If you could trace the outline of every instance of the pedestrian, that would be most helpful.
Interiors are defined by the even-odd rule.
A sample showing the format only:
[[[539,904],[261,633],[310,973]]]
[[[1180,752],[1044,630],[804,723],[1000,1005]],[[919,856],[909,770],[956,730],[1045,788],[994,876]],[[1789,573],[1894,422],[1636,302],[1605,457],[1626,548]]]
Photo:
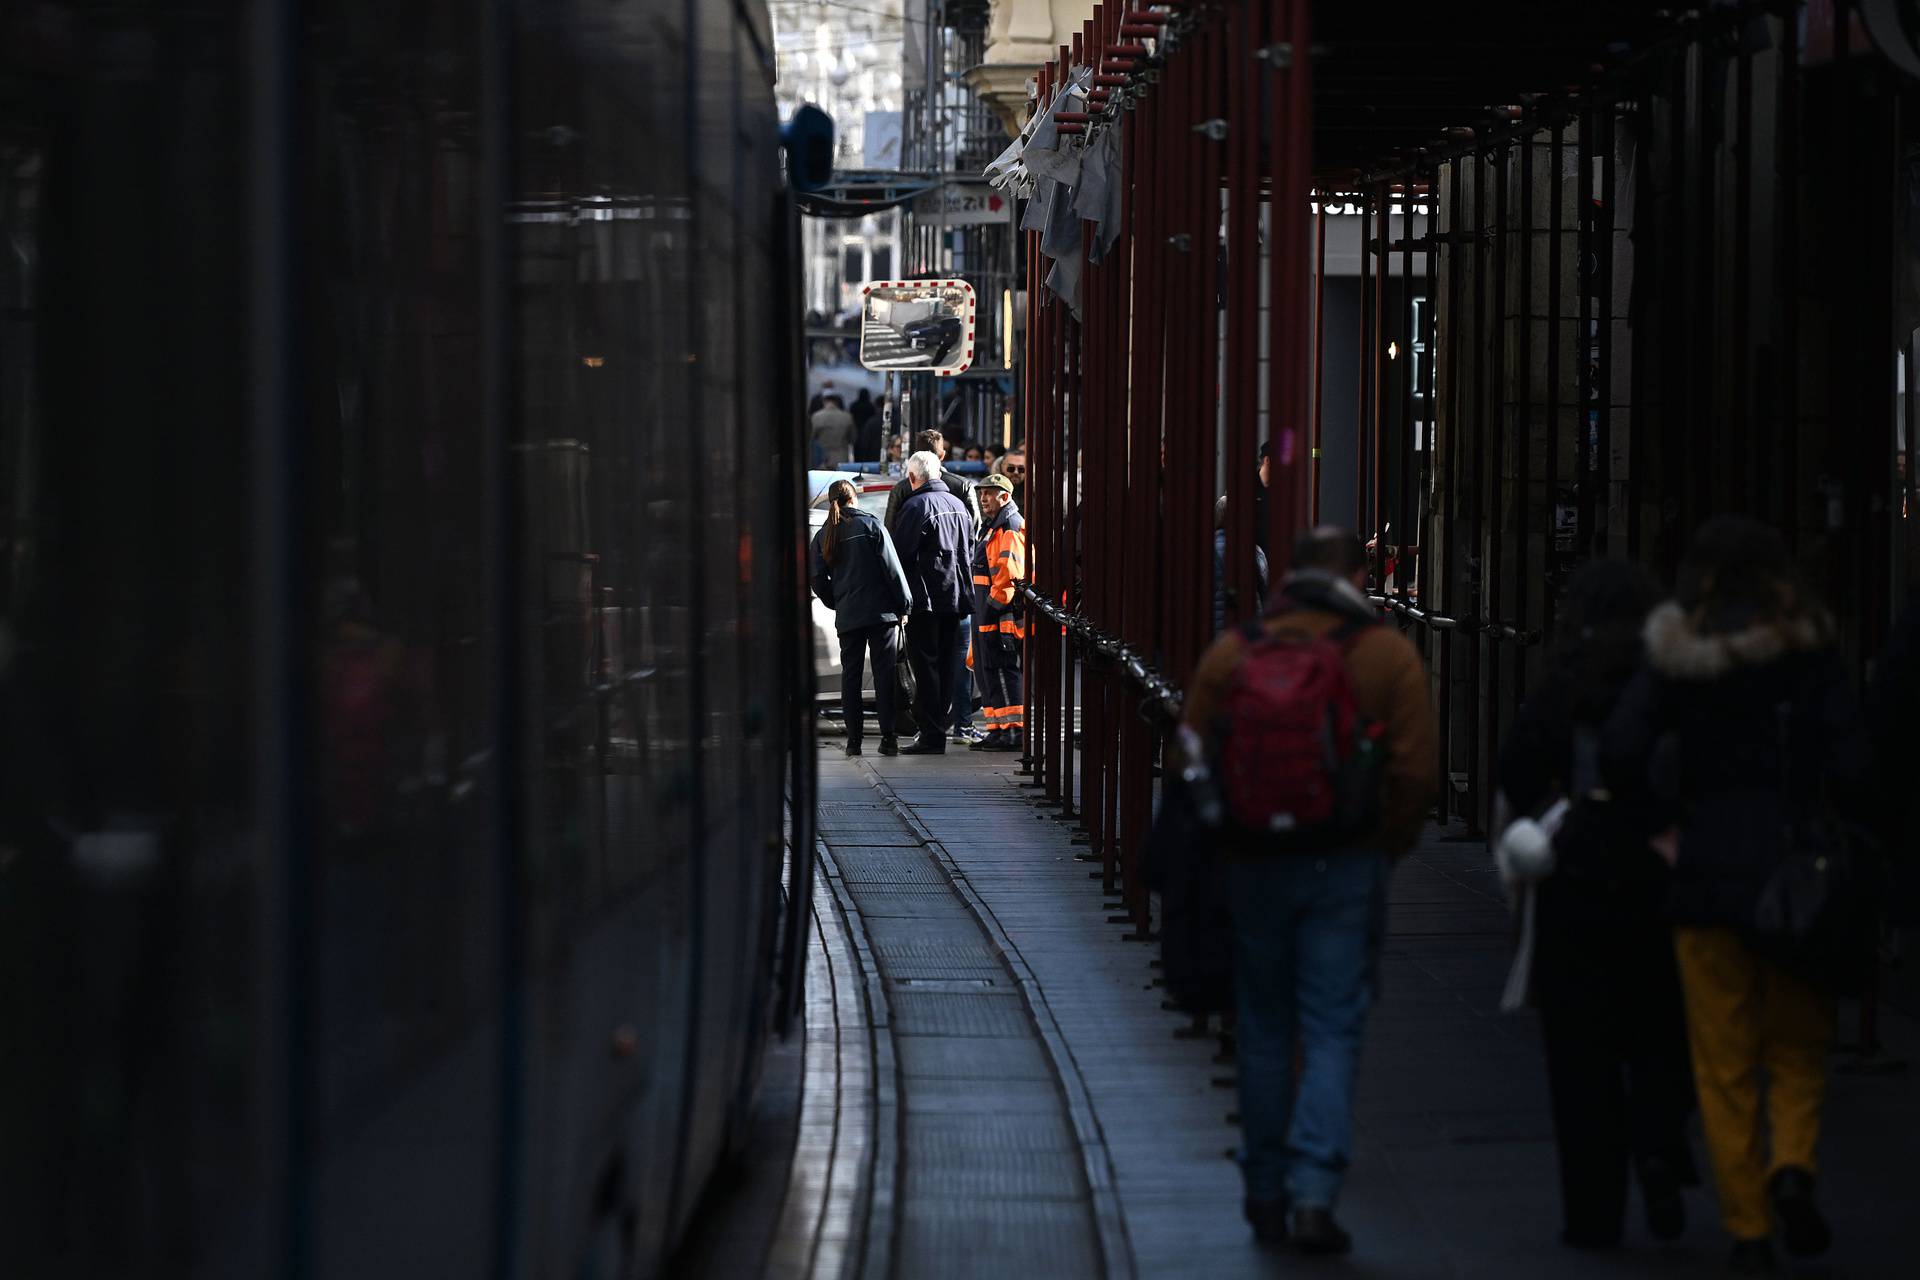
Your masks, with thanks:
[[[932,452],[943,465],[935,483],[958,497],[968,510],[974,524],[973,533],[977,536],[981,523],[981,511],[974,485],[966,477],[943,470],[948,453],[948,441],[939,429],[923,429],[914,435],[913,450]],[[884,522],[893,530],[895,516],[912,491],[909,481],[904,475],[890,492]]]
[[[829,398],[838,398],[834,383],[827,379],[810,399],[807,408],[807,413],[809,418],[821,409]]]
[[[1622,1237],[1630,1169],[1639,1184],[1648,1230],[1656,1239],[1673,1240],[1686,1228],[1681,1182],[1693,1167],[1683,1130],[1691,1099],[1684,1013],[1673,948],[1664,912],[1669,870],[1647,844],[1643,825],[1601,785],[1598,756],[1601,729],[1642,660],[1642,626],[1661,593],[1646,569],[1627,561],[1595,561],[1578,570],[1567,586],[1546,671],[1506,734],[1499,764],[1502,793],[1515,814],[1536,814],[1562,799],[1568,804],[1552,838],[1553,867],[1534,892],[1532,989],[1540,1020],[1557,1141],[1563,1213],[1562,1243],[1579,1249],[1617,1246]]]
[[[837,395],[829,395],[811,418],[811,442],[819,451],[818,459],[824,468],[836,468],[854,460],[854,421]]]
[[[909,657],[917,688],[916,720],[922,731],[913,743],[901,749],[903,754],[944,754],[955,694],[954,670],[962,654],[962,623],[969,610],[970,585],[967,580],[972,555],[973,520],[964,503],[942,484],[939,457],[930,450],[920,450],[908,457],[906,468],[911,492],[891,523],[898,552],[912,588],[912,608],[907,627]]]
[[[985,522],[983,535],[975,544],[972,567],[974,606],[974,673],[982,687],[987,734],[971,746],[979,750],[1016,751],[1024,748],[1024,702],[1022,668],[1025,634],[1025,607],[1017,585],[1026,579],[1026,540],[1023,516],[1012,496],[1012,483],[1003,475],[989,476],[977,489]]]
[[[985,462],[985,453],[981,445],[971,444],[965,449],[964,460],[970,462]]]
[[[1227,572],[1227,535],[1225,525],[1227,497],[1222,495],[1216,500],[1213,566],[1213,633],[1216,637],[1227,628],[1228,603],[1231,592]],[[1264,551],[1256,540],[1254,548],[1257,593],[1254,611],[1256,615],[1264,611],[1264,603],[1269,583],[1269,564]]]
[[[1271,467],[1271,446],[1269,441],[1260,441],[1257,450],[1256,459],[1258,486],[1254,493],[1254,544],[1264,556],[1269,545],[1268,510],[1267,500]]]
[[[854,423],[854,456],[857,461],[878,461],[881,455],[880,443],[883,424],[880,413],[867,388],[861,387],[854,402],[847,410]]]
[[[971,646],[971,629],[963,625],[953,655],[953,669],[950,676],[952,713],[949,728],[951,735],[972,745],[985,736],[973,726],[974,689],[968,663]],[[960,499],[968,509],[972,520],[971,537],[978,537],[982,522],[980,505],[974,484],[965,477],[945,470],[944,463],[949,451],[949,443],[941,431],[935,428],[919,431],[915,437],[915,448],[933,453],[943,464],[935,483]],[[907,479],[902,478],[889,494],[886,521],[890,529],[901,506],[912,491]],[[960,610],[963,618],[971,612],[972,596],[969,590]]]
[[[1245,1215],[1262,1244],[1291,1240],[1302,1253],[1344,1254],[1352,1241],[1332,1213],[1353,1147],[1352,1096],[1360,1043],[1373,991],[1373,971],[1391,859],[1416,842],[1435,792],[1437,734],[1427,675],[1418,652],[1397,630],[1379,625],[1379,613],[1363,593],[1365,551],[1351,531],[1326,526],[1301,533],[1292,550],[1293,567],[1264,621],[1221,634],[1202,656],[1183,710],[1183,728],[1203,744],[1232,822],[1227,872],[1232,908]]]
[[[811,582],[814,595],[834,612],[842,666],[842,706],[847,735],[845,754],[851,758],[862,754],[864,715],[862,681],[869,652],[872,658],[881,755],[898,755],[895,696],[899,624],[908,617],[913,594],[891,538],[875,516],[859,509],[853,484],[839,479],[828,487],[828,520],[813,540]]]
[[[1024,510],[1027,469],[1026,453],[1023,444],[1018,444],[1013,447],[1001,458],[999,472],[1007,477],[1013,484],[1013,494],[1016,504]]]
[[[1796,575],[1778,531],[1743,517],[1718,517],[1700,529],[1683,560],[1676,598],[1652,611],[1646,626],[1647,663],[1627,687],[1602,736],[1602,772],[1616,794],[1642,794],[1659,808],[1648,826],[1674,825],[1673,885],[1668,896],[1697,1095],[1724,1226],[1733,1238],[1730,1266],[1739,1273],[1771,1272],[1776,1226],[1789,1253],[1804,1256],[1825,1251],[1832,1234],[1815,1201],[1816,1152],[1833,1026],[1835,988],[1854,974],[1812,966],[1769,925],[1765,906],[1781,875],[1794,876],[1801,866],[1801,844],[1824,814],[1864,812],[1872,767],[1868,732],[1836,649],[1834,624]],[[1825,847],[1808,851],[1807,862],[1830,855]]]
[[[905,451],[903,438],[897,434],[888,437],[887,444],[886,475],[904,477],[905,472],[904,467]]]

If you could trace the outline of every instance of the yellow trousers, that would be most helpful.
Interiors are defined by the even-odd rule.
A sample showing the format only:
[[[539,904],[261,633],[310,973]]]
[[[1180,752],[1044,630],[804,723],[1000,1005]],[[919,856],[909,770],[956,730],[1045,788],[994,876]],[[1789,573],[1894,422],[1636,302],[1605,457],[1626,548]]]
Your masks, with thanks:
[[[1755,954],[1731,929],[1676,928],[1675,942],[1686,1007],[1690,1048],[1703,1125],[1725,1228],[1736,1240],[1768,1237],[1772,1227],[1767,1184],[1774,1171],[1793,1166],[1813,1172],[1834,1019],[1833,997]]]

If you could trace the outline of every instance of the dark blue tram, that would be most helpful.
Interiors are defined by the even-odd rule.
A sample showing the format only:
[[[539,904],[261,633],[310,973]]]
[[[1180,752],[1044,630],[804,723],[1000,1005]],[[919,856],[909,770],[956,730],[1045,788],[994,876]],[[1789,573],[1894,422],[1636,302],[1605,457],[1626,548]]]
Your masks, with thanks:
[[[0,4],[0,982],[0,1273],[9,1276],[643,1276],[658,1271],[714,1171],[744,1138],[764,1046],[792,998],[805,869],[783,884],[785,813],[811,813],[794,271],[764,6],[703,0],[226,0],[135,5]]]

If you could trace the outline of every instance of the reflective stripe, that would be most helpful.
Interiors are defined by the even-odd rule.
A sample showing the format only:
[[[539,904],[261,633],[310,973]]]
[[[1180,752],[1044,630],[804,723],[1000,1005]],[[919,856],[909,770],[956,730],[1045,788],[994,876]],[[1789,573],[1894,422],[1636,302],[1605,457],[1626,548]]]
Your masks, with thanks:
[[[987,576],[975,574],[972,579],[973,584],[979,586],[987,586],[991,584],[991,578]]]

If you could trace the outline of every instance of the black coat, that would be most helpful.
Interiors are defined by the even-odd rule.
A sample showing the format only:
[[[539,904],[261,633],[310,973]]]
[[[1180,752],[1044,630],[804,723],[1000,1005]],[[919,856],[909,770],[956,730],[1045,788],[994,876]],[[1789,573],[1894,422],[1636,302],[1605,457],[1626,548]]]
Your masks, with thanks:
[[[1657,919],[1671,874],[1647,842],[1653,821],[1644,810],[1644,798],[1575,796],[1576,741],[1584,730],[1598,746],[1606,720],[1633,674],[1631,670],[1610,676],[1555,667],[1536,686],[1503,739],[1499,767],[1500,787],[1517,817],[1537,814],[1563,795],[1574,801],[1555,839],[1556,879],[1587,885],[1610,910],[1636,908]]]
[[[881,439],[883,424],[880,411],[870,398],[857,399],[848,410],[855,422],[855,457],[857,461],[876,461],[882,456]]]
[[[1677,823],[1681,837],[1668,909],[1675,923],[1742,927],[1751,923],[1761,890],[1791,849],[1786,833],[1792,824],[1823,810],[1858,819],[1870,797],[1872,751],[1862,712],[1822,618],[1800,618],[1720,632],[1699,631],[1676,604],[1667,604],[1650,615],[1646,630],[1648,664],[1629,683],[1602,734],[1601,769],[1610,789],[1645,808],[1650,831]]]
[[[966,478],[944,470],[932,483],[932,487],[943,488],[961,500],[972,518],[972,536],[978,536],[982,526],[982,515],[975,486]],[[913,491],[910,480],[903,476],[890,492],[885,517],[886,527],[898,536],[896,518],[901,507]]]
[[[948,490],[929,484],[909,496],[899,508],[891,524],[894,541],[911,587],[915,611],[961,616],[970,613],[973,522],[964,504]]]
[[[833,563],[829,565],[823,555],[825,529],[815,534],[811,551],[811,586],[816,597],[835,611],[835,629],[843,633],[880,623],[898,623],[907,613],[912,601],[912,592],[892,541],[874,516],[854,508],[844,516]]]

